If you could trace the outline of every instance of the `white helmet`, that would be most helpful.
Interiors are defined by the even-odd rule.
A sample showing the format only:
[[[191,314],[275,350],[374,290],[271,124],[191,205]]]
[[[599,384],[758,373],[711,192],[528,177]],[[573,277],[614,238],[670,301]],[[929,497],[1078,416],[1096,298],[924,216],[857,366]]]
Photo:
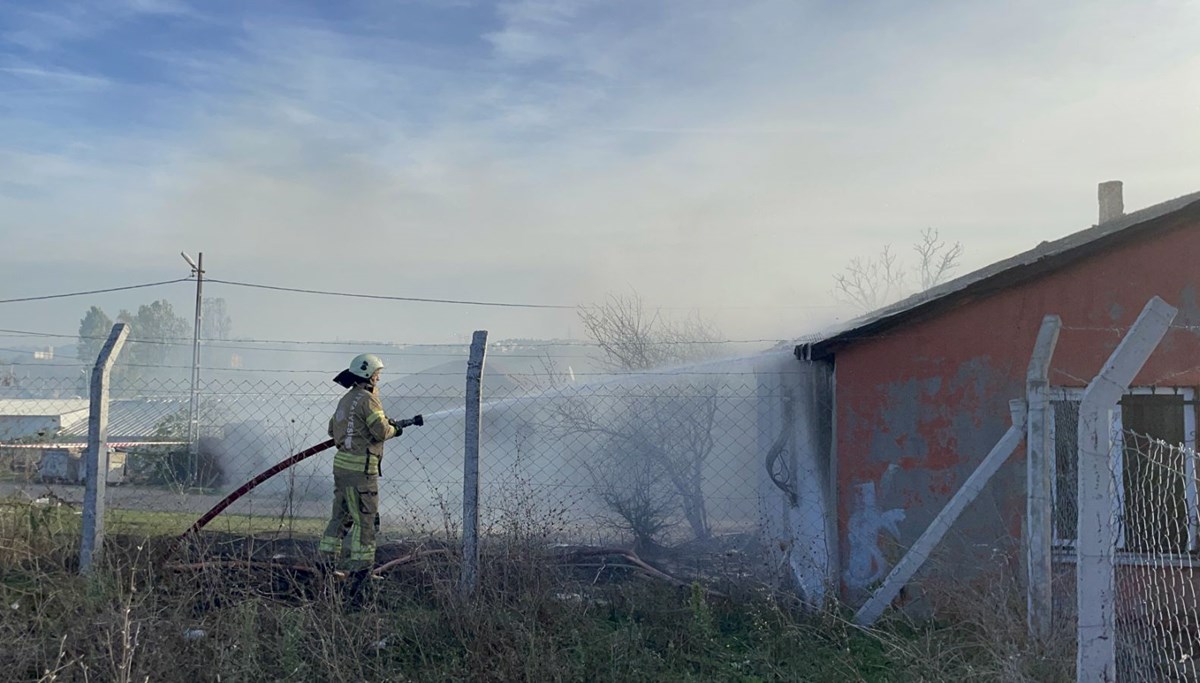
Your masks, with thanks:
[[[375,372],[384,368],[384,364],[381,358],[374,354],[367,353],[356,356],[349,365],[348,370],[350,373],[362,379],[369,379],[373,376]]]

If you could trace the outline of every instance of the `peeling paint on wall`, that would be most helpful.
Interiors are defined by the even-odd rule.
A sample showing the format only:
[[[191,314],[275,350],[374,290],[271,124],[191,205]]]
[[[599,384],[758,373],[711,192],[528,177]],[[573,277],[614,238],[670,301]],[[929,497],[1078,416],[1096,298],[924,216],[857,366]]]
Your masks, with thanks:
[[[847,591],[886,572],[880,547],[887,549],[892,540],[881,535],[900,529],[899,546],[911,544],[1009,426],[1008,399],[1023,397],[1029,356],[1044,314],[1058,313],[1064,324],[1050,371],[1054,385],[1083,387],[1099,371],[1150,296],[1158,295],[1181,309],[1174,326],[1132,383],[1136,386],[1185,387],[1200,386],[1200,288],[1193,262],[1200,249],[1200,226],[1192,216],[1172,230],[1156,233],[1151,239],[1116,242],[1043,275],[926,310],[900,325],[861,335],[836,350],[836,462],[840,575]],[[979,548],[993,548],[999,535],[1019,546],[1025,505],[1023,467],[1019,457],[1000,471],[987,489],[988,503],[959,520],[954,550],[945,552],[945,566],[956,572],[970,572],[979,566]],[[879,477],[893,464],[897,469],[893,486],[884,485]],[[882,508],[899,507],[908,515],[901,525]]]

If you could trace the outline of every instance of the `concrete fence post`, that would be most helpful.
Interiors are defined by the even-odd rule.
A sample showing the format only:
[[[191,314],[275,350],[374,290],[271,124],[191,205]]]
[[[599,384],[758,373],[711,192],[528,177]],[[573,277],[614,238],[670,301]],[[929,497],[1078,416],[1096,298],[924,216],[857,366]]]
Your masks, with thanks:
[[[1099,374],[1090,382],[1081,400],[1078,433],[1078,516],[1076,533],[1078,626],[1077,631],[1077,681],[1110,683],[1116,680],[1115,576],[1116,531],[1113,515],[1114,478],[1111,415],[1118,402],[1167,331],[1178,310],[1155,296],[1147,304],[1127,334],[1118,345]]]
[[[107,429],[108,423],[109,382],[111,370],[128,335],[128,326],[124,323],[117,323],[113,327],[93,367],[90,389],[88,440],[86,459],[86,474],[82,518],[82,533],[80,551],[80,569],[82,574],[89,574],[102,553],[104,536],[104,509],[108,463]]]
[[[1025,539],[1027,555],[1027,617],[1030,636],[1037,641],[1043,641],[1050,635],[1052,608],[1052,544],[1053,536],[1051,486],[1051,458],[1053,445],[1050,441],[1048,411],[1049,368],[1061,327],[1061,319],[1056,315],[1046,315],[1042,322],[1027,371],[1027,401],[1028,408],[1026,441],[1027,453],[1027,506]]]
[[[482,379],[486,351],[487,331],[474,331],[468,362],[466,384],[463,499],[463,564],[459,588],[464,598],[474,593],[477,585],[479,561],[479,461],[481,413]]]

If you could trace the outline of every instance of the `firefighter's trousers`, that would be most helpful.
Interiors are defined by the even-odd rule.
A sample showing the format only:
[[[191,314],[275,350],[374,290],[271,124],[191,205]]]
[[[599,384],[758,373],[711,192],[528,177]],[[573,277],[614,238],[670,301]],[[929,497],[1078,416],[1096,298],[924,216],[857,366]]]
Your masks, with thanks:
[[[353,564],[374,564],[376,540],[380,522],[378,511],[378,476],[334,467],[335,494],[330,520],[319,545],[319,551],[340,558],[343,544],[348,535],[349,559]]]

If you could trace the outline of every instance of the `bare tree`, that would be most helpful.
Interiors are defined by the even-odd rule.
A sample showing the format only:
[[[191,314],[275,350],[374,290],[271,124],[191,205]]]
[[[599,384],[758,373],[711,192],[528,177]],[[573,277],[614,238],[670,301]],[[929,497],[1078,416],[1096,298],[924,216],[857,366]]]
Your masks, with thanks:
[[[597,494],[603,503],[619,520],[618,526],[634,536],[634,551],[639,554],[651,554],[661,551],[660,537],[673,526],[672,516],[678,508],[678,495],[669,482],[660,462],[631,447],[621,438],[611,438],[603,445],[594,461],[588,463],[587,467]]]
[[[712,534],[704,488],[706,462],[715,444],[713,432],[717,406],[716,387],[710,385],[701,387],[671,388],[652,397],[649,404],[636,412],[644,418],[637,440],[650,445],[652,457],[662,463],[666,476],[678,494],[683,513],[697,539],[709,539]]]
[[[847,264],[842,273],[834,275],[834,297],[864,311],[873,310],[898,300],[910,292],[909,281],[914,282],[921,292],[943,282],[958,268],[964,248],[960,242],[949,244],[942,240],[936,228],[923,229],[920,240],[912,247],[917,256],[917,263],[910,269],[905,267],[890,245],[885,245],[876,257],[855,257]]]
[[[854,257],[847,265],[842,273],[835,275],[835,291],[839,297],[863,310],[872,310],[899,297],[903,287],[904,273],[890,245],[885,245],[877,257]]]
[[[948,279],[949,275],[958,267],[964,248],[960,242],[948,244],[940,238],[938,231],[933,228],[927,228],[922,231],[921,239],[913,248],[918,256],[918,262],[917,269],[921,290],[926,290]]]
[[[678,320],[665,317],[659,310],[647,311],[640,294],[633,292],[626,295],[609,295],[604,303],[579,308],[578,315],[589,335],[597,344],[603,354],[603,361],[611,369],[619,371],[638,371],[712,356],[717,350],[719,337],[712,325],[696,314]]]
[[[706,463],[715,445],[713,430],[717,407],[717,394],[715,386],[637,386],[606,389],[604,405],[585,394],[555,403],[555,429],[564,436],[590,435],[600,443],[596,459],[588,467],[595,489],[604,503],[634,535],[641,547],[658,547],[657,535],[671,526],[668,516],[677,510],[683,515],[696,539],[707,540],[712,534],[704,491]]]
[[[694,386],[664,385],[645,381],[632,386],[610,387],[603,406],[582,393],[556,403],[556,430],[565,435],[589,434],[600,441],[598,455],[588,469],[599,497],[644,550],[659,547],[658,537],[672,525],[669,517],[679,511],[698,540],[712,537],[704,491],[705,464],[714,446],[713,428],[716,412],[717,393],[714,385]],[[713,326],[697,315],[675,320],[657,311],[648,311],[640,295],[610,295],[604,304],[581,308],[578,314],[589,334],[601,350],[604,364],[618,372],[635,372],[716,355],[720,338]]]

